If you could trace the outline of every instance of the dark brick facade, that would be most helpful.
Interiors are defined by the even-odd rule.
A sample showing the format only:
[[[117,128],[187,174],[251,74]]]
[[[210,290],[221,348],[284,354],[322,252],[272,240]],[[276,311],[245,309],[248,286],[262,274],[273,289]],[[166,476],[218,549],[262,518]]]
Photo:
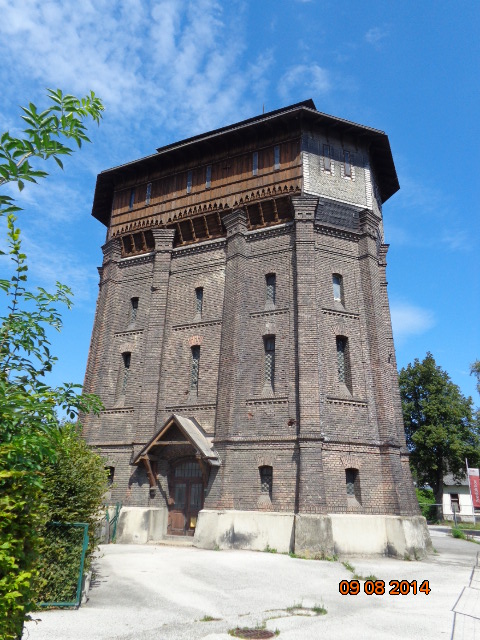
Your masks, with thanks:
[[[274,173],[264,162],[255,178],[263,186],[268,172],[271,185],[245,199],[244,183],[253,184],[248,167],[241,174],[224,180],[219,232],[211,239],[209,219],[192,223],[192,241],[177,243],[182,229],[171,220],[158,225],[147,210],[154,245],[126,257],[121,234],[109,234],[100,275],[100,289],[85,381],[85,391],[99,394],[106,408],[99,416],[84,416],[84,433],[89,443],[99,447],[116,473],[111,499],[127,505],[166,507],[169,498],[168,473],[174,460],[197,453],[191,444],[164,446],[155,468],[155,492],[142,465],[132,466],[134,458],[174,413],[196,419],[218,454],[222,466],[211,468],[205,495],[205,508],[325,514],[345,513],[417,515],[418,509],[408,465],[400,403],[385,274],[387,246],[383,242],[381,203],[396,190],[394,168],[385,134],[321,115],[308,104],[279,112],[264,127],[268,114],[248,122],[246,140],[228,138],[229,129],[219,131],[207,153],[248,155],[258,148],[272,149],[279,134],[272,123],[277,122],[284,138],[290,124],[298,140],[298,157],[291,159],[291,169]],[[135,163],[134,178],[130,167],[112,170],[110,200],[133,184],[143,185],[153,180],[149,159]],[[275,336],[274,386],[265,383],[265,336]],[[347,381],[339,382],[337,336],[346,338]],[[195,151],[192,167],[214,162],[201,150],[202,136],[187,142]],[[259,467],[273,467],[272,497],[262,492]],[[159,174],[180,171],[174,151],[163,154]],[[198,389],[191,389],[192,347],[200,347]],[[355,496],[346,495],[346,469],[357,469]],[[266,274],[275,274],[275,304],[266,299]],[[332,274],[342,276],[342,300],[333,300]],[[349,149],[352,176],[345,176],[343,149]],[[330,171],[325,171],[324,144],[332,148]],[[201,314],[196,307],[195,289],[204,288]],[[95,201],[100,201],[106,180],[100,174]],[[259,219],[253,224],[252,200],[258,205]],[[125,384],[125,353],[132,354]],[[282,197],[282,219],[276,215],[279,193]],[[139,300],[135,319],[131,311],[132,297]],[[203,223],[208,239],[195,237]],[[273,211],[267,224],[266,212]]]

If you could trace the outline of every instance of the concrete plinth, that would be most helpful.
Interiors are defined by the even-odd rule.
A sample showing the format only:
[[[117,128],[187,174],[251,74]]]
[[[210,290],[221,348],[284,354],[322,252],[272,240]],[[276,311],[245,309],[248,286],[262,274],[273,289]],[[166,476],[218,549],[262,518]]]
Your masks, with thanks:
[[[301,514],[227,510],[223,511],[209,510],[202,510],[199,515],[193,544],[200,548],[215,549],[239,548],[254,550],[262,550],[273,548],[280,552],[294,551],[298,554],[309,556],[322,555],[385,555],[399,557],[421,558],[431,551],[432,547],[425,519],[420,516],[399,516],[344,514]]]
[[[288,552],[293,549],[294,535],[294,513],[288,513],[227,510],[223,511],[211,510],[202,510],[199,514],[194,539],[194,545],[201,548],[212,549],[245,549],[263,551],[268,547],[279,552]]]
[[[116,543],[129,544],[144,544],[148,542],[162,539],[166,535],[167,517],[167,509],[142,507],[122,507],[119,517],[116,538]]]

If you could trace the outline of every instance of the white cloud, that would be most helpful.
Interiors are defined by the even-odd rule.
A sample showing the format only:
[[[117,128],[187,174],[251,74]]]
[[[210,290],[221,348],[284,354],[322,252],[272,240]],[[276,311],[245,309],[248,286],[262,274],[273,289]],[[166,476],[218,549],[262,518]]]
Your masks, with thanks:
[[[238,11],[224,12],[222,4],[215,0],[144,2],[137,0],[83,0],[80,11],[77,0],[25,0],[18,5],[7,0],[0,0],[0,54],[3,60],[3,76],[8,66],[17,67],[17,61],[21,59],[20,73],[44,86],[60,86],[71,92],[82,93],[92,89],[103,99],[107,107],[107,117],[143,125],[143,130],[174,129],[188,135],[252,115],[249,100],[245,98],[251,68],[242,62],[244,39],[242,35],[241,2]]]
[[[328,71],[316,64],[301,64],[289,68],[281,78],[278,87],[279,94],[285,99],[290,99],[295,95],[295,101],[298,101],[315,96],[323,95],[329,92],[331,88],[331,84]]]
[[[434,326],[435,322],[434,316],[432,312],[426,309],[404,302],[392,302],[390,307],[391,311],[392,324],[395,341],[399,343],[405,341],[408,337],[424,333]]]
[[[369,29],[365,35],[365,40],[370,44],[376,46],[380,45],[381,41],[385,39],[389,34],[388,30],[384,28],[376,27],[372,27],[374,28]]]

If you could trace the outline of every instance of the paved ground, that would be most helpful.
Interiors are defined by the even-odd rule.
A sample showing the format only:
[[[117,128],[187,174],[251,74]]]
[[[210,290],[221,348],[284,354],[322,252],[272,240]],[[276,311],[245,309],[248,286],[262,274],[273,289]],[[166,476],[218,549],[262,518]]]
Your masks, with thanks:
[[[469,585],[479,546],[470,542],[453,539],[442,531],[431,529],[432,542],[437,552],[424,561],[407,561],[384,558],[348,559],[359,574],[366,576],[372,574],[387,583],[386,595],[340,595],[338,587],[341,580],[352,580],[352,574],[339,562],[294,559],[284,555],[243,551],[210,551],[184,547],[117,545],[103,546],[96,580],[89,594],[89,601],[78,610],[62,610],[42,612],[36,616],[42,621],[27,625],[23,640],[105,640],[232,640],[227,631],[236,627],[254,627],[265,623],[267,629],[280,631],[281,640],[354,639],[451,639],[454,616],[452,610],[464,588]],[[431,594],[388,595],[388,582],[394,579],[422,582],[429,579]],[[297,615],[313,613],[307,609],[321,605],[327,609],[326,615]],[[295,605],[302,605],[304,610],[287,611]],[[219,620],[201,621],[207,615]]]

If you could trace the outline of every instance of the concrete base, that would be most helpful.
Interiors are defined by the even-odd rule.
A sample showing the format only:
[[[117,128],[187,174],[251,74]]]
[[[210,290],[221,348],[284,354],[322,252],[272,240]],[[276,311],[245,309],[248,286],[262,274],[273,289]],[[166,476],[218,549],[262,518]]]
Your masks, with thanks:
[[[228,510],[224,511],[202,510],[199,515],[194,538],[194,545],[201,548],[214,549],[238,548],[256,550],[275,549],[279,552],[295,551],[299,555],[312,556],[353,555],[385,555],[399,557],[421,558],[433,550],[425,519],[420,516],[397,516],[346,514],[315,515],[284,513]]]
[[[294,513],[288,513],[226,510],[222,511],[204,509],[199,513],[194,538],[194,545],[201,548],[212,549],[246,549],[263,551],[268,548],[275,549],[279,552],[288,552],[293,549],[294,537]]]
[[[152,540],[159,540],[163,538],[166,533],[168,512],[166,508],[130,507],[122,507],[119,517],[116,536],[116,542],[126,544],[145,544]]]

